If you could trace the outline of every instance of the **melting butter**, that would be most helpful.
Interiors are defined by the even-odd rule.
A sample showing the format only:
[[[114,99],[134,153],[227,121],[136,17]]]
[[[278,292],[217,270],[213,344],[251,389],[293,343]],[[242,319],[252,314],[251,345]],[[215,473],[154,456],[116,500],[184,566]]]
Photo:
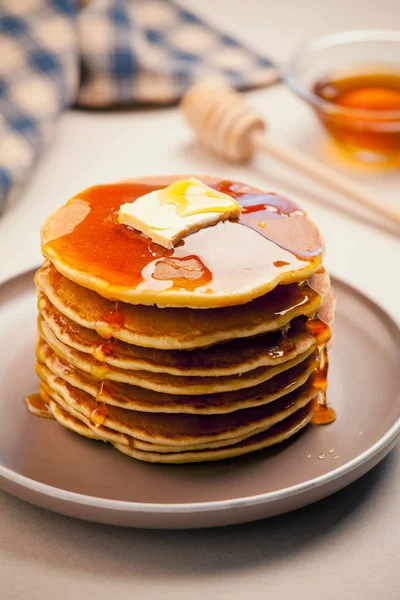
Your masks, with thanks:
[[[190,234],[215,224],[223,220],[240,218],[241,208],[237,201],[227,194],[216,191],[195,178],[190,178],[186,180],[180,180],[165,188],[154,191],[138,198],[134,202],[123,204],[120,208],[118,218],[119,222],[142,232],[156,243],[170,250],[179,241]]]

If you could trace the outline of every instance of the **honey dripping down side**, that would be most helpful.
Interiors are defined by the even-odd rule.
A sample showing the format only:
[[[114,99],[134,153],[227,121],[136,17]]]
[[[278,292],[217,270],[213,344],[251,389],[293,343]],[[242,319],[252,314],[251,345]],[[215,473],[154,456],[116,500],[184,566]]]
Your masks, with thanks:
[[[309,268],[310,264],[319,266],[322,254],[321,244],[315,233],[315,229],[297,205],[276,194],[251,191],[242,184],[219,180],[210,186],[233,197],[244,207],[239,220],[226,221],[188,236],[169,251],[156,244],[137,231],[118,222],[119,206],[161,187],[135,182],[96,186],[83,191],[64,206],[43,233],[43,253],[74,272],[85,273],[120,288],[160,291],[173,289],[219,295],[231,293],[232,277],[224,262],[215,255],[217,246],[223,249],[223,256],[228,255],[231,261],[230,268],[237,267],[237,281],[243,281],[242,286],[261,279],[273,281],[282,275],[282,270],[289,272]],[[103,316],[104,337],[110,337],[110,326],[123,326],[123,315],[120,310]],[[245,264],[242,249],[247,244],[249,255],[259,254],[265,243],[265,252],[271,257],[270,262]],[[303,236],[293,236],[292,231],[302,229]],[[248,236],[248,228],[257,232],[258,236]],[[63,224],[66,219],[69,224],[67,231]]]
[[[93,353],[93,356],[95,360],[102,364],[106,363],[106,358],[112,354],[114,346],[114,339],[112,338],[103,343],[96,347]]]
[[[333,422],[336,418],[336,413],[334,409],[330,407],[327,403],[326,393],[328,384],[327,380],[329,364],[326,344],[327,344],[331,337],[331,328],[317,316],[306,321],[305,328],[317,341],[320,358],[320,362],[318,368],[313,376],[313,387],[318,393],[313,405],[313,413],[312,423],[318,425],[324,425]]]
[[[115,301],[114,305],[111,311],[106,312],[101,315],[98,319],[96,323],[96,330],[100,336],[107,340],[111,338],[114,329],[121,329],[124,327],[125,319],[123,313],[119,307],[119,301]]]
[[[95,400],[95,405],[90,412],[90,420],[96,429],[105,423],[109,413],[108,405],[102,400],[105,382],[104,377],[107,367],[106,362],[106,358],[112,354],[114,346],[114,338],[110,338],[106,342],[99,345],[94,351],[93,356],[95,363],[92,369],[92,375],[97,381]],[[108,321],[106,321],[111,328],[120,326],[120,319],[118,309],[118,301],[116,304],[115,311],[108,313],[109,317]],[[115,313],[116,316],[111,316]]]
[[[350,74],[323,77],[314,84],[313,91],[318,97],[335,105],[338,109],[337,113],[330,114],[321,109],[316,108],[317,113],[331,135],[339,145],[354,152],[369,152],[388,159],[400,155],[400,69],[394,70],[376,71],[361,71]]]
[[[90,413],[90,419],[96,429],[105,423],[109,413],[108,405],[102,399],[105,382],[104,376],[107,369],[106,358],[111,355],[114,349],[115,341],[112,335],[113,330],[122,328],[124,325],[124,316],[120,309],[119,301],[115,301],[114,308],[110,311],[101,315],[96,326],[98,333],[106,340],[94,349],[93,356],[95,363],[92,369],[92,375],[97,381],[97,385],[95,399],[95,404]]]
[[[97,385],[95,399],[95,406],[91,409],[90,414],[90,419],[92,423],[96,428],[103,425],[108,416],[109,412],[107,404],[102,400],[102,397],[104,385],[104,380],[102,380],[97,382]]]

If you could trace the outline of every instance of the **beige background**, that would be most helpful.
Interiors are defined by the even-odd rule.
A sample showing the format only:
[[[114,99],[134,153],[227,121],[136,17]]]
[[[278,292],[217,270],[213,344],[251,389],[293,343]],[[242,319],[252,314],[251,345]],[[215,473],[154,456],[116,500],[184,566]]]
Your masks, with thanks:
[[[267,521],[217,530],[186,532],[133,531],[80,522],[43,511],[0,492],[0,599],[58,600],[115,598],[215,600],[258,599],[391,600],[400,595],[400,476],[400,447],[396,448],[381,464],[361,480],[331,498],[297,512]],[[327,239],[329,269],[376,299],[400,323],[398,263],[400,254],[400,240],[386,231],[378,230],[321,200],[339,203],[339,198],[263,159],[246,168],[231,167],[208,156],[192,144],[191,137],[176,109],[105,114],[72,112],[61,118],[56,141],[40,164],[15,209],[0,220],[0,281],[40,262],[38,229],[47,214],[80,188],[99,182],[148,173],[197,172],[235,177],[290,194],[311,212]],[[400,25],[400,3],[396,0],[365,1],[283,0],[229,0],[184,0],[185,4],[275,59],[285,62],[300,39],[341,29],[375,27],[393,28]],[[251,100],[269,118],[271,137],[325,158],[350,175],[363,181],[387,202],[398,202],[399,172],[367,172],[342,163],[322,144],[320,131],[311,113],[282,86],[252,93]]]

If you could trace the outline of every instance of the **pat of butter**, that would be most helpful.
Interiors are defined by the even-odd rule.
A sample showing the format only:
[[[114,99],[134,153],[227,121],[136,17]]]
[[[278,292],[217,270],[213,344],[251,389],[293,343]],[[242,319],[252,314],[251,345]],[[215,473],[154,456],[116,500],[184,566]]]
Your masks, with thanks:
[[[156,243],[170,249],[179,241],[188,235],[223,220],[239,218],[241,211],[241,206],[231,196],[215,190],[195,178],[180,180],[165,188],[151,192],[138,198],[134,202],[121,205],[118,217],[119,222],[142,232]]]

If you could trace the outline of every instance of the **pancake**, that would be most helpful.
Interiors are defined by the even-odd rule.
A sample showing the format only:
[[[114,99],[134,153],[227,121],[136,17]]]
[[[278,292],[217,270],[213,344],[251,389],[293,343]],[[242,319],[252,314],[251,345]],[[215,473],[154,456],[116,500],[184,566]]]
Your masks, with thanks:
[[[233,438],[271,427],[311,401],[317,394],[310,381],[294,392],[269,404],[220,415],[190,415],[186,414],[174,415],[159,413],[154,414],[140,412],[99,404],[92,396],[56,377],[50,375],[43,381],[49,395],[57,401],[57,395],[61,398],[65,408],[70,408],[96,424],[144,441],[183,448],[187,445],[202,444]]]
[[[312,404],[311,403],[293,415],[264,432],[259,433],[240,442],[234,445],[218,449],[164,454],[153,452],[143,452],[122,444],[114,444],[115,448],[131,457],[147,462],[156,463],[179,464],[221,460],[240,456],[278,444],[292,437],[307,425],[311,421],[313,414]]]
[[[235,457],[266,448],[284,441],[295,435],[310,422],[313,414],[311,403],[291,416],[266,431],[257,434],[235,444],[221,448],[171,453],[161,453],[154,451],[143,451],[129,445],[118,443],[113,443],[114,447],[124,454],[145,462],[156,463],[171,463],[178,464],[209,461],[215,461]],[[85,437],[99,439],[87,425],[58,406],[54,401],[50,405],[54,416],[61,425]]]
[[[200,177],[203,182],[237,199],[242,205],[242,214],[237,221],[224,221],[191,234],[170,250],[161,247],[137,231],[118,223],[117,214],[121,205],[176,181],[178,176],[160,179],[134,180],[89,188],[76,196],[49,217],[42,229],[42,252],[64,276],[85,288],[95,291],[104,297],[129,303],[162,307],[212,308],[242,304],[268,293],[280,283],[289,284],[305,280],[320,267],[324,251],[323,241],[315,225],[298,206],[275,194],[268,194],[240,183]],[[268,256],[268,260],[259,260],[263,256]]]
[[[103,425],[96,425],[81,413],[75,410],[65,402],[61,396],[53,391],[46,384],[42,382],[41,387],[41,394],[46,401],[50,408],[51,413],[51,417],[62,423],[63,419],[63,411],[74,418],[77,422],[73,423],[71,427],[66,426],[79,434],[92,439],[100,440],[105,442],[118,443],[149,452],[167,453],[200,450],[218,448],[236,444],[253,435],[266,431],[265,427],[250,433],[245,433],[236,437],[232,438],[214,441],[209,441],[202,444],[188,444],[177,446],[145,442],[141,440],[115,431]]]
[[[315,351],[316,342],[308,350],[292,359],[273,366],[260,367],[242,374],[212,377],[181,376],[136,370],[130,371],[117,368],[98,361],[86,354],[72,349],[58,340],[43,319],[39,316],[38,325],[38,330],[43,339],[57,355],[62,360],[102,381],[109,380],[129,384],[158,392],[173,394],[187,395],[210,394],[219,392],[230,391],[252,387],[270,379],[276,375],[301,363]]]
[[[82,420],[71,414],[65,410],[60,408],[55,401],[49,399],[48,403],[53,416],[59,424],[72,431],[84,437],[95,440],[112,441],[113,438],[109,439],[103,439],[99,434],[94,431]]]
[[[91,291],[80,286],[60,275],[52,265],[47,265],[37,272],[35,281],[38,288],[61,313],[79,325],[95,331],[103,338],[113,337],[133,345],[148,347],[155,349],[188,349],[207,346],[224,341],[261,334],[281,329],[300,315],[310,316],[315,314],[322,304],[323,296],[309,285],[296,285],[280,286],[269,294],[241,306],[204,310],[194,310],[185,308],[160,310],[156,307],[133,305],[112,302]],[[45,302],[39,297],[39,307],[41,310]]]
[[[301,318],[293,323],[285,336],[280,330],[255,337],[250,341],[246,338],[238,339],[209,347],[192,350],[160,350],[133,345],[116,339],[106,341],[94,331],[77,324],[57,310],[44,295],[40,295],[39,302],[40,313],[46,323],[58,340],[75,350],[89,354],[98,361],[120,369],[139,370],[189,376],[214,376],[244,373],[259,367],[276,365],[291,359],[305,352],[315,344],[315,339],[305,328]]]
[[[319,365],[320,360],[319,355],[313,355],[295,367],[282,373],[259,385],[234,391],[191,396],[162,393],[152,391],[136,386],[108,381],[97,382],[89,375],[61,361],[47,345],[38,345],[38,360],[36,367],[38,375],[45,380],[52,374],[98,399],[110,405],[126,409],[154,413],[218,414],[231,412],[245,408],[262,405],[278,399],[296,389],[306,382]]]
[[[60,420],[60,411],[64,411],[89,429],[83,430],[74,430],[82,435],[105,442],[116,443],[127,446],[135,449],[166,454],[171,453],[177,453],[207,450],[210,449],[223,448],[235,445],[243,441],[260,433],[265,432],[275,425],[259,428],[250,433],[240,435],[234,438],[206,442],[203,444],[186,444],[183,446],[176,446],[145,442],[127,435],[116,432],[109,428],[102,425],[95,426],[91,420],[87,418],[79,412],[71,408],[61,397],[50,390],[46,393],[44,389],[46,384],[42,384],[42,392],[45,396],[50,407],[51,417]]]
[[[131,440],[129,436],[106,427],[97,425],[80,413],[72,408],[63,400],[62,396],[53,391],[43,380],[40,385],[40,395],[50,408],[50,418],[58,420],[57,411],[60,416],[60,411],[66,412],[70,416],[74,417],[78,422],[74,428],[70,428],[81,435],[93,439],[113,443],[129,444]]]

